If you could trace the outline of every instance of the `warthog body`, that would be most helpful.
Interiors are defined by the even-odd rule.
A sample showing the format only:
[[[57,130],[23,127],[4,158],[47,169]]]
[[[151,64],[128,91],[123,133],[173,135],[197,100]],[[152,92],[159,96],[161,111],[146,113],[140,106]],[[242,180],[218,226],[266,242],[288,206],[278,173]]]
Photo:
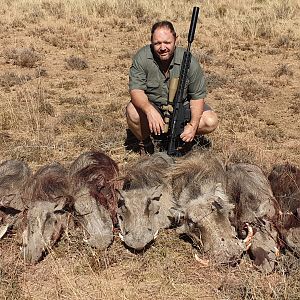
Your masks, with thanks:
[[[252,237],[248,242],[248,252],[256,265],[261,266],[264,270],[268,272],[272,271],[275,265],[278,244],[277,241],[277,231],[272,221],[276,213],[276,209],[277,205],[267,178],[259,167],[255,165],[244,163],[231,164],[227,167],[228,183],[228,190],[233,202],[236,206],[234,216],[231,221],[235,226],[238,232],[240,238],[244,238],[249,231]]]
[[[238,240],[235,228],[231,225],[229,217],[233,213],[234,205],[230,203],[226,191],[227,179],[225,171],[220,162],[208,153],[201,153],[195,152],[178,162],[172,169],[170,173],[174,194],[174,198],[177,204],[178,209],[183,211],[184,217],[184,224],[178,232],[185,233],[199,246],[201,250],[209,256],[211,260],[217,263],[236,263],[241,257],[245,247],[242,241]]]
[[[67,177],[67,172],[62,165],[55,163],[41,168],[30,178],[26,186],[24,197],[28,208],[25,220],[25,229],[23,233],[23,246],[22,250],[25,261],[29,263],[37,263],[49,249],[58,241],[68,222],[68,211],[72,205],[73,200],[69,192],[69,187]]]
[[[283,246],[291,250],[299,256],[300,256],[300,169],[297,167],[290,164],[274,166],[269,176],[269,180],[274,194],[279,204],[279,212],[276,219],[276,224],[280,232]]]
[[[21,161],[13,160],[9,160],[0,164],[0,239],[5,234],[8,228],[15,224],[21,211],[25,208],[21,197],[25,183],[29,176],[31,175],[31,171],[27,164]]]
[[[141,250],[156,238],[159,229],[171,226],[171,216],[169,210],[172,205],[171,198],[171,192],[167,183],[164,177],[166,171],[174,160],[163,153],[158,153],[142,159],[127,169],[124,181],[123,189],[120,193],[118,216],[121,233],[120,235],[125,244],[131,248],[137,250]]]
[[[87,243],[94,247],[101,249],[107,248],[111,243],[113,239],[113,223],[117,222],[116,216],[117,198],[115,193],[116,187],[116,178],[118,175],[118,168],[116,163],[110,158],[102,152],[87,152],[82,154],[71,164],[69,173],[72,189],[72,193],[75,200],[75,209],[77,217],[84,229]]]

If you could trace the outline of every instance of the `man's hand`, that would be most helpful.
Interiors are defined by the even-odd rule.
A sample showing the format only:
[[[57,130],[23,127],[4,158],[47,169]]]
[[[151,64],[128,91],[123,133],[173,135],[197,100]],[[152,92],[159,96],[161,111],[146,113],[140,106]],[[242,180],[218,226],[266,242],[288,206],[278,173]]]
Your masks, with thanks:
[[[194,139],[196,132],[197,129],[196,126],[191,123],[188,123],[184,128],[184,130],[180,136],[181,139],[185,142],[190,142]]]
[[[150,132],[156,134],[154,135],[159,135],[162,133],[164,133],[164,128],[165,124],[160,114],[151,104],[146,113],[147,118],[150,131]]]

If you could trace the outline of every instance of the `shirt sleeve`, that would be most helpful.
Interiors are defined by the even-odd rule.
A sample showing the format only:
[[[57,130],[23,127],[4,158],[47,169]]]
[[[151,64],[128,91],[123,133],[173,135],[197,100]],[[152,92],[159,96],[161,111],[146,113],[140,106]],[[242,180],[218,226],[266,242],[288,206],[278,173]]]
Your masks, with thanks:
[[[203,71],[197,60],[193,57],[192,56],[189,72],[189,82],[188,91],[189,97],[193,100],[204,99],[207,95],[206,83]]]
[[[146,91],[147,87],[147,78],[144,65],[143,60],[140,54],[140,52],[138,52],[133,58],[131,68],[130,66],[129,75],[129,91],[133,90],[134,89],[138,89]]]

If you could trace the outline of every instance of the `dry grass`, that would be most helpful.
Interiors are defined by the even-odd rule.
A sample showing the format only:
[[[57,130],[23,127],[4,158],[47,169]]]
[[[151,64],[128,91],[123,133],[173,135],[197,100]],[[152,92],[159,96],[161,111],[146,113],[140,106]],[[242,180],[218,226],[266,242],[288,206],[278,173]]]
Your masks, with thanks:
[[[52,161],[58,161],[67,165],[81,153],[91,149],[102,149],[119,163],[121,170],[126,163],[138,158],[138,154],[126,152],[123,146],[126,126],[124,110],[130,98],[127,91],[128,73],[132,56],[138,48],[149,42],[149,33],[152,23],[159,19],[168,19],[174,22],[182,46],[186,47],[191,12],[193,5],[200,5],[201,12],[192,51],[201,63],[207,76],[209,94],[207,101],[218,113],[221,122],[218,130],[212,134],[213,150],[223,161],[243,161],[259,164],[267,174],[275,163],[288,161],[300,165],[299,123],[300,39],[299,22],[300,8],[298,0],[202,1],[167,0],[162,2],[139,0],[83,0],[79,1],[45,0],[2,0],[0,9],[1,41],[3,46],[0,55],[0,160],[15,158],[26,160],[33,169]],[[213,266],[205,268],[193,260],[194,250],[190,244],[180,240],[173,230],[162,232],[155,244],[142,254],[129,253],[118,239],[107,252],[100,252],[83,245],[77,236],[67,235],[44,261],[35,266],[25,266],[19,255],[19,245],[13,234],[0,241],[0,299],[221,299],[297,299],[299,294],[299,262],[291,257],[283,256],[275,273],[267,275],[256,270],[247,259],[239,267]]]

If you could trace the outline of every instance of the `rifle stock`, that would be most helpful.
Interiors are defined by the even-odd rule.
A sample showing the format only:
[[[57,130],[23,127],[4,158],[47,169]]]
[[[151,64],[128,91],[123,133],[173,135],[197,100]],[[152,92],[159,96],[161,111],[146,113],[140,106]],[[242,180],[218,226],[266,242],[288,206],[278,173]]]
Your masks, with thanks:
[[[167,154],[173,156],[181,156],[182,154],[180,150],[184,143],[181,139],[180,135],[183,131],[185,125],[184,122],[184,110],[183,106],[184,100],[184,91],[187,79],[188,71],[190,66],[191,60],[191,55],[190,48],[194,38],[199,11],[199,7],[194,7],[193,10],[192,17],[189,30],[188,39],[188,47],[184,53],[179,77],[178,86],[174,100],[173,111],[169,128]],[[173,93],[174,88],[170,82],[169,97],[170,99],[170,93]]]

